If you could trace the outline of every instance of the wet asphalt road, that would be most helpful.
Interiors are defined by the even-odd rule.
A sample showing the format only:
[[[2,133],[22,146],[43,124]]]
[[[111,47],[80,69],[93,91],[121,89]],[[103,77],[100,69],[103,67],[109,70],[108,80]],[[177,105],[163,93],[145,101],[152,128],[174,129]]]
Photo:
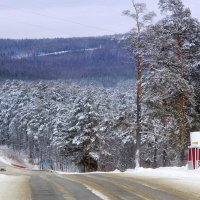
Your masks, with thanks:
[[[31,194],[23,196],[30,196],[30,198],[17,198],[23,200],[103,200],[170,200],[199,200],[200,196],[197,194],[193,195],[188,190],[178,189],[174,188],[173,184],[167,183],[168,180],[159,180],[158,178],[138,177],[133,176],[129,174],[121,173],[101,173],[79,174],[60,174],[48,172],[40,171],[33,171],[18,169],[7,166],[7,171],[4,173],[11,176],[27,177],[29,181],[25,184],[29,184],[29,188],[27,191]],[[5,200],[11,200],[9,199],[2,199]],[[16,198],[11,199],[16,200]]]
[[[112,174],[101,174],[69,175],[57,175],[49,173],[41,173],[32,175],[30,181],[32,193],[32,200],[103,200],[101,199],[110,200],[172,200],[180,200],[185,199],[172,194],[168,191],[163,191],[140,183],[132,178],[123,177]]]

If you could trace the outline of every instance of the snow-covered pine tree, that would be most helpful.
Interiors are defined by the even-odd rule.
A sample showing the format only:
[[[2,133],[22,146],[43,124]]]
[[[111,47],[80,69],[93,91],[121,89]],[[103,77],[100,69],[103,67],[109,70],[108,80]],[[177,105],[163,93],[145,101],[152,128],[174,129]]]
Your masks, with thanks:
[[[27,96],[27,91],[29,90],[27,86],[22,83],[24,82],[18,81],[6,81],[4,85],[3,85],[1,89],[0,106],[0,144],[8,144],[6,145],[12,144],[12,148],[17,149],[19,149],[21,145],[18,143],[22,144],[24,142],[23,139],[22,135],[20,135],[20,133],[16,131],[16,128],[13,129],[12,134],[10,131],[11,125],[16,117],[19,111],[20,110],[25,106],[30,103],[30,99],[28,95]],[[15,139],[17,138],[18,140]]]
[[[92,90],[93,89],[89,88],[81,94],[77,98],[74,102],[68,121],[67,130],[66,134],[63,139],[65,141],[65,145],[62,148],[62,153],[67,156],[71,157],[78,165],[82,166],[82,171],[86,172],[87,171],[93,171],[97,170],[98,165],[99,149],[99,129],[98,125],[100,124],[100,119],[97,108],[94,101],[93,96]]]
[[[128,44],[131,51],[136,61],[137,71],[137,86],[136,111],[136,127],[137,125],[136,132],[136,144],[135,163],[135,167],[139,167],[140,165],[140,157],[141,139],[142,129],[141,120],[142,110],[141,106],[142,102],[142,79],[143,73],[142,73],[144,66],[144,61],[145,51],[144,53],[145,45],[145,41],[144,37],[146,28],[148,24],[152,22],[152,18],[155,16],[155,12],[150,12],[146,13],[146,4],[142,3],[137,3],[133,0],[132,1],[133,11],[127,10],[126,9],[123,13],[133,19],[135,23],[135,27],[131,30],[127,39]]]
[[[199,22],[191,16],[190,10],[184,7],[183,3],[179,0],[160,0],[159,5],[162,12],[166,13],[166,17],[160,21],[155,25],[148,29],[149,40],[151,43],[150,50],[151,48],[152,66],[148,74],[148,78],[146,80],[146,87],[148,88],[146,91],[147,99],[146,103],[150,106],[155,117],[160,118],[163,123],[163,126],[167,126],[170,120],[174,120],[173,124],[175,125],[173,133],[177,133],[177,137],[174,137],[176,142],[178,142],[178,149],[180,153],[179,158],[180,164],[184,157],[184,150],[186,146],[188,137],[188,130],[191,124],[191,119],[190,117],[193,113],[194,109],[194,90],[189,78],[190,73],[198,58],[199,46],[197,45],[199,41]]]
[[[100,163],[99,170],[110,171],[116,169],[123,170],[134,167],[134,158],[133,153],[134,155],[136,145],[135,144],[135,133],[136,125],[135,121],[136,117],[135,112],[135,98],[133,87],[133,83],[124,87],[124,85],[119,86],[119,88],[109,89],[109,94],[107,98],[110,99],[110,104],[108,109],[107,107],[107,115],[109,112],[109,116],[105,117],[100,130],[102,132],[101,145]]]
[[[191,76],[190,78],[192,79],[190,79],[192,82],[193,87],[194,85],[195,94],[195,98],[196,104],[195,108],[196,114],[194,117],[192,125],[192,131],[200,130],[200,77],[199,79],[200,75],[200,62],[198,61],[194,66],[192,70]],[[200,57],[200,52],[199,54],[199,59]],[[198,45],[199,47],[200,45],[200,44]]]

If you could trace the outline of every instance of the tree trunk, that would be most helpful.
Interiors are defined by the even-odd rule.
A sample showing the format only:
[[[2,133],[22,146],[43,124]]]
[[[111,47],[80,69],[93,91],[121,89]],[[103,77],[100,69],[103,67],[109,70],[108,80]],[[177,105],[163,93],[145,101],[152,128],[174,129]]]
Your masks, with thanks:
[[[141,138],[141,107],[142,89],[142,72],[141,57],[137,56],[137,101],[136,106],[137,106],[136,110],[137,114],[136,119],[136,147],[135,164],[135,168],[140,167],[141,162],[140,160],[140,156]]]
[[[167,165],[167,154],[165,150],[164,149],[162,154],[163,156],[163,167],[166,167]]]
[[[179,164],[180,166],[183,164],[184,156],[185,140],[186,134],[185,119],[185,117],[186,119],[184,110],[185,104],[185,98],[184,94],[181,94],[179,98],[179,108],[180,120],[179,129],[180,147],[180,159]],[[181,38],[180,34],[177,34],[176,39],[176,53],[177,57],[180,62],[180,64],[179,73],[182,78],[184,77],[184,69],[182,56],[181,49]]]
[[[153,163],[153,167],[156,168],[157,166],[157,155],[158,151],[157,146],[157,142],[158,140],[156,136],[155,141],[154,152]]]

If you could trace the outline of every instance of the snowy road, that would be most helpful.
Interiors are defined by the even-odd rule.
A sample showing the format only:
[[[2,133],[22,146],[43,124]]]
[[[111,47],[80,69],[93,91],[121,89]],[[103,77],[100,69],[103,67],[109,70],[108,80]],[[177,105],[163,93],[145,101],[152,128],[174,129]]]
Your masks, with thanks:
[[[194,191],[184,188],[177,180],[171,179],[162,179],[155,177],[146,177],[134,175],[127,173],[105,173],[83,174],[61,174],[46,172],[37,172],[25,170],[21,170],[10,167],[7,167],[7,171],[2,175],[0,174],[0,185],[0,199],[7,200],[79,200],[149,200],[178,200],[187,199],[195,200],[200,199],[198,191]]]
[[[157,178],[131,176],[130,174],[105,174],[101,173],[97,174],[79,174],[57,175],[49,173],[35,175],[31,175],[32,200],[103,200],[169,200],[175,200],[190,199],[195,200],[200,199],[199,193],[194,193],[187,188],[182,187],[178,184],[173,182],[173,179],[168,180],[166,179],[161,180]]]

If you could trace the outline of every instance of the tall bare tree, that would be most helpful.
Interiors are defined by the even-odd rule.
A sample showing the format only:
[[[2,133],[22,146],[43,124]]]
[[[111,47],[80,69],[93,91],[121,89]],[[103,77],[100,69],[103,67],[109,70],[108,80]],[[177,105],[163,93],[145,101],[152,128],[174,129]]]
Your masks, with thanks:
[[[131,51],[133,55],[136,60],[137,72],[137,92],[136,105],[137,103],[136,110],[136,127],[137,125],[136,132],[136,144],[135,163],[135,167],[139,167],[140,165],[140,157],[141,137],[142,127],[141,123],[142,113],[142,78],[143,74],[142,74],[144,63],[144,57],[145,51],[144,53],[145,45],[144,34],[147,27],[152,21],[152,19],[155,15],[155,13],[153,12],[146,12],[146,4],[142,3],[137,3],[133,0],[132,1],[132,11],[128,10],[124,10],[123,14],[130,17],[134,20],[135,24],[134,28],[131,30],[127,41],[130,47]]]

